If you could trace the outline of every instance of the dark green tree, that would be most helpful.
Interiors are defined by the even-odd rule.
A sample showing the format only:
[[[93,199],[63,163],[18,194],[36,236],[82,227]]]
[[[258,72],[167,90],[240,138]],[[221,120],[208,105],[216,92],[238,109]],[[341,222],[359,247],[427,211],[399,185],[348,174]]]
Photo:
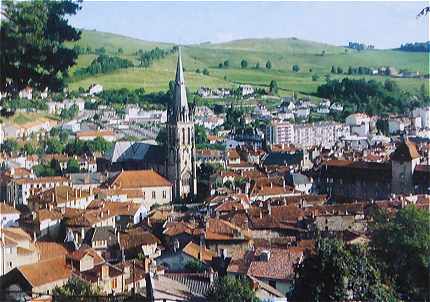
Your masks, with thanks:
[[[336,69],[334,65],[331,67],[331,73],[336,73]]]
[[[52,137],[48,139],[46,143],[46,153],[51,154],[62,153],[64,150],[65,146],[61,140],[57,137]]]
[[[90,284],[75,277],[71,277],[67,282],[67,283],[60,287],[55,287],[52,292],[53,297],[55,297],[55,301],[66,302],[78,302],[89,301],[92,299],[89,297],[93,297],[96,301],[95,296],[100,295],[100,289],[94,288]]]
[[[255,66],[255,69],[260,69],[260,64],[258,61]]]
[[[202,74],[208,76],[210,74],[208,69],[206,68],[204,68],[202,73],[204,73]]]
[[[294,288],[292,296],[292,301],[302,302],[323,301],[345,301],[349,300],[358,301],[396,301],[396,297],[391,289],[381,282],[379,273],[368,254],[365,248],[357,246],[346,247],[343,242],[333,239],[320,239],[317,243],[317,248],[316,253],[306,258],[297,268]]]
[[[241,68],[245,69],[246,68],[248,67],[248,63],[247,60],[243,59],[242,58],[241,64]]]
[[[2,147],[2,151],[3,151],[10,154],[10,153],[18,151],[18,144],[15,139],[7,139],[3,142]]]
[[[300,70],[300,69],[299,65],[296,64],[295,63],[292,67],[293,72],[299,72]]]
[[[195,143],[198,144],[204,144],[208,143],[208,140],[206,130],[203,126],[197,125],[195,127]]]
[[[349,66],[348,70],[348,74],[351,75],[353,74],[353,71],[351,66]]]
[[[270,70],[272,68],[272,64],[270,60],[269,59],[266,63],[266,68]]]
[[[224,68],[228,68],[229,66],[229,60],[225,60],[223,63]]]
[[[79,173],[80,171],[80,167],[79,163],[76,159],[72,158],[67,161],[67,166],[66,173]]]
[[[272,80],[270,83],[270,86],[269,84],[271,94],[276,95],[278,92],[278,85],[276,80]]]
[[[417,208],[412,205],[399,210],[392,219],[386,212],[381,210],[375,211],[373,221],[370,227],[372,240],[371,243],[372,251],[380,268],[383,278],[389,282],[393,282],[398,292],[408,301],[430,301],[430,279],[429,275],[430,259],[430,234],[429,230],[430,222],[430,213],[426,210]]]
[[[337,67],[337,72],[338,74],[342,74],[343,73],[343,69],[341,67]]]
[[[218,66],[218,68],[221,68],[219,69],[223,68],[223,63],[219,63]]]
[[[250,283],[245,279],[241,278],[237,278],[230,276],[225,276],[217,280],[214,285],[209,291],[206,297],[208,301],[231,302],[236,302],[240,301],[247,302],[257,302],[259,298],[256,298],[255,294],[252,289]]]
[[[4,0],[1,11],[2,17],[0,35],[1,46],[0,59],[1,70],[0,75],[0,91],[8,91],[14,95],[28,84],[42,92],[47,86],[50,90],[57,91],[63,89],[68,69],[74,64],[78,54],[71,48],[65,47],[64,42],[71,41],[77,41],[80,37],[80,32],[68,24],[68,16],[75,15],[80,8],[79,1],[66,0],[56,1],[17,1]],[[13,84],[8,84],[10,79]]]
[[[312,77],[312,81],[318,81],[319,79],[319,75],[317,74],[313,74]]]

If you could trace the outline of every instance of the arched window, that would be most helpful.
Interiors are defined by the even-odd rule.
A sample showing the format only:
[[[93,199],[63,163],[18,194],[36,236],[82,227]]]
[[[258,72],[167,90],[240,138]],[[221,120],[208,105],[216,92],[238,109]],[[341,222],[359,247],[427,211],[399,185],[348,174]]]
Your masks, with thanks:
[[[185,145],[185,130],[186,129],[182,128],[182,144]]]
[[[190,146],[191,142],[191,129],[189,126],[188,131],[188,143]]]

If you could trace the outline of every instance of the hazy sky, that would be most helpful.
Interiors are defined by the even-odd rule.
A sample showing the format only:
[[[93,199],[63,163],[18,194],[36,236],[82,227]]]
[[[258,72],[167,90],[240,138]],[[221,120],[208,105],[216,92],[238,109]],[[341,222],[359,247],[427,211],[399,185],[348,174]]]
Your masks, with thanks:
[[[414,41],[429,41],[429,16],[417,19],[416,15],[428,2],[284,2],[166,2],[84,1],[82,10],[70,19],[73,25],[83,28],[116,33],[147,40],[171,42],[186,44],[208,41],[219,42],[242,38],[281,37],[295,37],[338,45],[344,45],[349,41],[358,41],[374,45],[378,48],[390,48],[397,47],[402,43]]]

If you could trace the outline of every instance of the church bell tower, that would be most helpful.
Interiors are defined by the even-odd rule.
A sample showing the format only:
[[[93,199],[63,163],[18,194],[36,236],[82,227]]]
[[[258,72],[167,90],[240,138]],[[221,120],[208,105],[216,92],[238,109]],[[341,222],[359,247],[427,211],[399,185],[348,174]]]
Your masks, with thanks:
[[[184,199],[191,200],[197,193],[196,163],[194,116],[194,105],[190,108],[188,105],[180,49],[179,51],[176,73],[174,95],[172,100],[168,108],[167,119],[167,152],[168,156],[167,163],[167,172],[168,178],[172,185],[173,201]]]

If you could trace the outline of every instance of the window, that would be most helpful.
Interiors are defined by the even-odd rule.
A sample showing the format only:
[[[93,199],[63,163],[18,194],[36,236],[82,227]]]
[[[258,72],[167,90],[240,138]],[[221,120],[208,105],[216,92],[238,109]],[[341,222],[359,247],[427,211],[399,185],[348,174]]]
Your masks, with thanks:
[[[182,128],[182,143],[184,146],[185,142],[185,130],[186,129]]]
[[[145,199],[145,191],[143,191],[143,199]]]
[[[117,288],[117,279],[115,278],[113,279],[112,280],[112,288],[115,289]]]
[[[190,146],[191,142],[191,130],[192,129],[188,128],[188,143]]]
[[[156,197],[156,193],[154,190],[152,193],[152,199],[155,199]]]
[[[164,190],[163,189],[162,196],[164,200],[167,196],[167,192]]]

